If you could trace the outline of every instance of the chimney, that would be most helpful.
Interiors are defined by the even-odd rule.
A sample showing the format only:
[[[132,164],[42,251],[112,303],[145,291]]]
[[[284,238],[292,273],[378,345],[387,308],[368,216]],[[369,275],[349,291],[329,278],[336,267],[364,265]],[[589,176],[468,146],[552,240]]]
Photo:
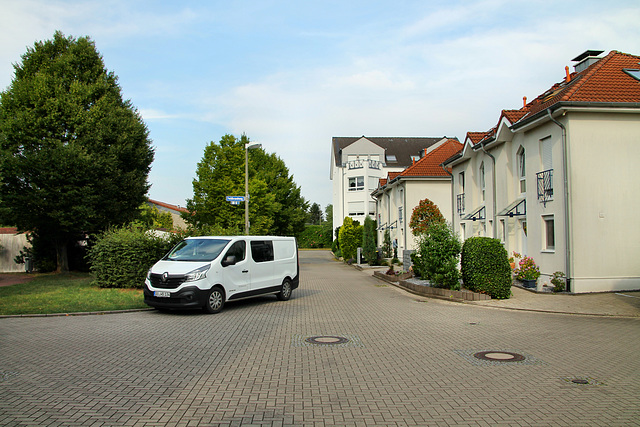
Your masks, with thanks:
[[[571,60],[578,63],[574,65],[575,72],[579,73],[583,71],[587,68],[601,59],[598,55],[602,54],[605,51],[597,50],[588,50]]]
[[[523,108],[526,107],[527,103],[527,98],[525,95],[523,98]]]
[[[569,67],[567,65],[565,68],[566,75],[565,80],[566,83],[569,83],[571,80],[571,76],[569,71]]]

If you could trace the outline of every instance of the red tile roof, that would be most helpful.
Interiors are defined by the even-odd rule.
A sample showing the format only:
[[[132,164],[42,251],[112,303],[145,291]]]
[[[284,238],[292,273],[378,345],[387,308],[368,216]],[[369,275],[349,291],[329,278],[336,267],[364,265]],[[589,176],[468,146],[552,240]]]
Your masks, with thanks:
[[[640,103],[640,82],[623,70],[628,69],[640,70],[640,56],[627,54],[612,50],[609,54],[579,73],[572,73],[569,81],[563,81],[554,85],[527,105],[528,113],[527,118],[560,102],[618,103]]]
[[[400,172],[389,172],[388,175],[388,181],[390,181],[394,179],[402,173]]]
[[[156,205],[169,209],[181,212],[189,212],[186,208],[158,201],[150,199],[148,199],[149,202]]]
[[[624,69],[640,70],[640,56],[626,54],[616,51],[611,51],[610,53],[579,73],[573,73],[563,81],[556,84],[520,109],[516,110],[502,110],[497,126],[486,132],[468,132],[467,137],[474,146],[481,142],[495,137],[498,127],[504,116],[513,125],[523,121],[561,102],[608,103],[640,103],[640,81],[626,73]]]
[[[440,165],[444,161],[462,150],[464,146],[456,140],[452,139],[448,139],[447,141],[435,149],[406,169],[400,174],[401,176],[428,177],[449,176]]]

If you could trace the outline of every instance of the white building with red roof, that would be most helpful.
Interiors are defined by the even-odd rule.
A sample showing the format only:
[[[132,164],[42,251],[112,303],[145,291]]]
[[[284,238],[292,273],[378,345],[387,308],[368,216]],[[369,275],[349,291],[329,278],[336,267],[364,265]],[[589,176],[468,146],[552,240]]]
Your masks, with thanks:
[[[445,218],[451,218],[453,210],[452,205],[451,180],[450,171],[442,167],[441,163],[462,150],[463,146],[457,139],[443,139],[429,148],[423,150],[421,157],[414,159],[413,164],[401,172],[391,172],[384,178],[379,181],[379,186],[370,194],[376,201],[376,206],[378,230],[378,243],[382,244],[385,232],[389,230],[391,241],[397,243],[398,255],[401,258],[406,250],[416,250],[416,240],[409,226],[412,213],[422,199],[427,198],[436,204]]]
[[[456,206],[452,216],[454,228],[465,238],[472,236],[487,236],[500,239],[509,253],[515,251],[533,258],[542,273],[537,286],[549,282],[552,274],[559,270],[567,275],[569,291],[576,293],[640,289],[640,231],[636,216],[640,209],[640,81],[640,56],[613,51],[601,58],[601,51],[588,51],[573,59],[577,63],[572,74],[567,66],[564,79],[528,103],[518,110],[502,110],[497,126],[486,132],[468,132],[462,151],[444,162],[444,166],[452,168]]]

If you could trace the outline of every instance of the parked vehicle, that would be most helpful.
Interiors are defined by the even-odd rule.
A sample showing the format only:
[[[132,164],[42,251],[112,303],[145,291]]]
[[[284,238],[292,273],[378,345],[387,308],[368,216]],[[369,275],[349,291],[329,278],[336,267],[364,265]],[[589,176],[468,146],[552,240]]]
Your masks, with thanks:
[[[188,308],[201,308],[210,313],[219,313],[227,301],[235,300],[269,294],[275,294],[282,302],[290,299],[293,290],[299,286],[299,267],[297,243],[295,237],[253,236],[202,236],[188,238],[180,242],[162,259],[155,264],[148,272],[144,289],[144,302],[153,307],[161,309]]]

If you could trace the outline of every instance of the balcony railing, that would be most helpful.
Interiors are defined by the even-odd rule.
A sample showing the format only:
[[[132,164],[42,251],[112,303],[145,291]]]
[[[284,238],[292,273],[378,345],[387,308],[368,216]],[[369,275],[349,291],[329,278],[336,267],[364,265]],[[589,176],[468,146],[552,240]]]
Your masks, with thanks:
[[[537,193],[538,201],[542,202],[545,207],[547,202],[553,199],[553,169],[548,170],[537,173]]]
[[[465,197],[464,193],[457,195],[457,213],[461,216],[464,214],[465,210]]]

